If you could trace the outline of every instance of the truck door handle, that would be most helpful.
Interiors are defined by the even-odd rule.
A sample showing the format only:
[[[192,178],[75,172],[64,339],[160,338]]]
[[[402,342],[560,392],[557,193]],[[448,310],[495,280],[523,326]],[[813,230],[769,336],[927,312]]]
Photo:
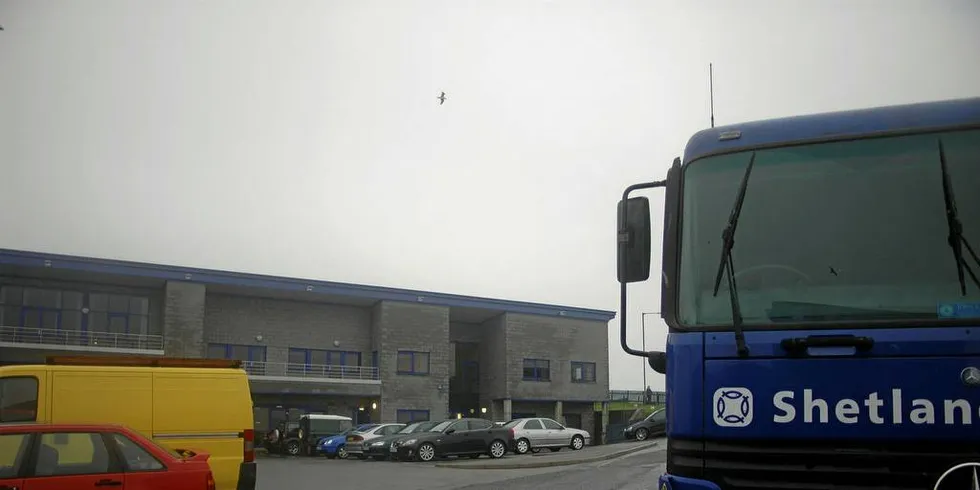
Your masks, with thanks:
[[[874,345],[874,339],[866,336],[842,335],[823,336],[815,335],[806,337],[788,338],[784,339],[779,343],[783,349],[792,355],[805,355],[808,348],[814,348],[853,347],[858,352],[868,352]]]
[[[94,485],[98,487],[103,486],[122,486],[122,481],[107,479],[103,479],[96,482]]]

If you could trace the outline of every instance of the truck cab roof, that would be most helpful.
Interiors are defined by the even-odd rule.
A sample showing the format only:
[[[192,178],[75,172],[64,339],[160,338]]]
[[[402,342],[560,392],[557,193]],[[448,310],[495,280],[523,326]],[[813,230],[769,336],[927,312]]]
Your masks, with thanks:
[[[976,97],[824,113],[754,121],[715,127],[699,131],[690,138],[684,152],[684,164],[706,156],[735,151],[773,146],[785,146],[797,143],[844,139],[852,137],[913,131],[949,129],[963,127],[980,126],[980,97]]]

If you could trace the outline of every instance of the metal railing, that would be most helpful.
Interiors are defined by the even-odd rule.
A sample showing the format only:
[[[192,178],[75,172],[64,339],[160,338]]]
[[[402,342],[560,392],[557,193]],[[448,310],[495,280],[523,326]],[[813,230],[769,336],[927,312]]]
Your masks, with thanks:
[[[65,346],[87,348],[140,350],[155,351],[163,350],[163,335],[157,335],[87,331],[79,330],[48,329],[14,326],[0,326],[0,342],[25,344]]]
[[[243,367],[249,375],[258,376],[272,376],[317,379],[366,380],[379,380],[379,368],[362,366],[329,365],[294,363],[284,363],[257,361],[243,361]]]
[[[609,395],[609,401],[621,401],[643,403],[648,403],[645,391],[639,390],[610,390]],[[666,392],[655,391],[651,393],[649,403],[660,404],[666,403]]]

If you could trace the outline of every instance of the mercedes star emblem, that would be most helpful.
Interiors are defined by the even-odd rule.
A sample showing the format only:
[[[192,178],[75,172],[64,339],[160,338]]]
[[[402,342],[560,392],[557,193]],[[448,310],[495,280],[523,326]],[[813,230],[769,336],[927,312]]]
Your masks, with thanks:
[[[963,384],[970,387],[980,386],[980,369],[971,366],[966,368],[962,370],[960,374],[960,378]]]
[[[980,467],[980,463],[976,462],[969,462],[956,465],[945,471],[936,482],[933,490],[953,490],[954,486],[958,490],[980,490],[980,479],[978,479],[978,467]]]

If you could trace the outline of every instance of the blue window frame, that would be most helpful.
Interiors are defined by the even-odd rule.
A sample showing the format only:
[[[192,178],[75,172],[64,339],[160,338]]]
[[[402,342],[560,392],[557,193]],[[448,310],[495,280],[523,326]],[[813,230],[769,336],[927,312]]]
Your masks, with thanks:
[[[221,359],[233,359],[252,362],[266,362],[266,346],[231,344],[210,343],[208,346],[208,358]]]
[[[551,380],[550,371],[550,361],[545,359],[523,359],[523,380],[530,381],[542,381],[546,382]]]
[[[596,383],[596,362],[572,361],[571,364],[571,381],[574,383]]]
[[[418,351],[404,351],[400,350],[397,354],[397,374],[414,375],[428,375],[430,371],[430,353]]]
[[[306,366],[334,366],[357,367],[361,366],[361,352],[353,351],[325,350],[319,349],[289,348],[289,364],[302,364]]]
[[[396,422],[407,424],[415,422],[426,421],[430,420],[430,410],[404,409],[396,409]]]

